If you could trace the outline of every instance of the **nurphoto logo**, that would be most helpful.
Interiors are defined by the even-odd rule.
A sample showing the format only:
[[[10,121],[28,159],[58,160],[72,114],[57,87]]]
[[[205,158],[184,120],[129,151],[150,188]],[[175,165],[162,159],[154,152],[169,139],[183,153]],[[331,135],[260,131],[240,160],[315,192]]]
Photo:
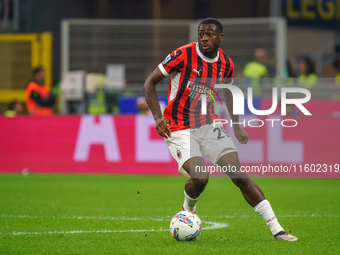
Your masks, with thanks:
[[[311,99],[311,95],[310,91],[304,88],[292,87],[281,87],[281,115],[286,116],[286,108],[287,104],[292,104],[296,106],[305,115],[313,115],[302,105],[307,102]],[[228,89],[232,93],[233,99],[233,115],[244,115],[244,101],[245,97],[241,89],[234,85],[228,84],[216,84],[215,87],[217,89]],[[274,113],[277,108],[278,104],[278,88],[272,88],[272,105],[270,109],[264,110],[255,109],[253,102],[253,88],[249,87],[247,90],[247,104],[250,111],[252,113],[255,115],[265,116]],[[202,87],[202,90],[207,93],[202,93],[201,98],[201,109],[202,115],[207,115],[207,94],[216,102],[212,93]],[[299,93],[304,95],[304,98],[287,98],[287,93]],[[218,95],[215,89],[213,92]],[[222,103],[220,99],[221,105]],[[210,88],[209,86],[206,87]]]

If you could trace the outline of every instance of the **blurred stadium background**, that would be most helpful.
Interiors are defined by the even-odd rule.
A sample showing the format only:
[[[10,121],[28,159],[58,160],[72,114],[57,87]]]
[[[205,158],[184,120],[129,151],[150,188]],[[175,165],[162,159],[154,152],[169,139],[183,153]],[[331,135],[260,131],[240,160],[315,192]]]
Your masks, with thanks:
[[[243,90],[252,85],[255,89],[254,105],[260,109],[267,109],[271,102],[271,85],[309,88],[312,93],[312,98],[307,107],[313,116],[308,118],[295,108],[287,108],[288,116],[298,120],[299,125],[293,129],[282,129],[280,125],[272,129],[260,128],[247,128],[252,138],[246,147],[239,147],[241,160],[245,164],[289,164],[293,163],[336,164],[339,151],[340,135],[331,138],[320,136],[309,139],[322,129],[324,133],[338,132],[340,111],[340,7],[338,1],[273,0],[237,1],[231,5],[223,1],[198,0],[186,1],[116,1],[100,0],[86,1],[0,0],[0,112],[8,117],[1,117],[1,160],[0,171],[18,172],[24,169],[30,169],[34,172],[142,173],[163,174],[176,174],[176,165],[162,139],[156,135],[152,119],[143,105],[142,88],[147,75],[173,50],[182,45],[196,40],[197,26],[200,19],[210,16],[218,17],[223,22],[225,39],[221,46],[234,61],[236,82]],[[45,83],[58,98],[53,108],[55,115],[45,118],[27,115],[25,89],[28,81],[32,79],[32,69],[41,65],[46,71]],[[169,79],[165,79],[158,87],[159,98],[163,108],[166,104]],[[23,108],[14,119],[12,110],[8,115],[8,107],[16,99]],[[312,73],[303,74],[301,60],[308,57],[312,64]],[[225,107],[215,107],[220,116],[226,115]],[[249,68],[250,64],[260,65],[261,70]],[[270,80],[258,82],[258,77]],[[40,161],[35,160],[37,155],[41,156]],[[274,114],[280,114],[279,108]]]

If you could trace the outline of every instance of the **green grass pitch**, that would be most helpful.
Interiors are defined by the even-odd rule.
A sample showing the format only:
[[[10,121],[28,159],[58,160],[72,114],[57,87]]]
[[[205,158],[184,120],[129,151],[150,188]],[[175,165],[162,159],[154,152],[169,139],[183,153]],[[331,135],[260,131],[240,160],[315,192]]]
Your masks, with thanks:
[[[264,222],[245,201],[239,191],[228,178],[212,178],[198,203],[197,212],[203,222],[203,229],[201,236],[194,242],[179,242],[172,237],[168,229],[171,217],[180,210],[183,200],[183,187],[186,179],[181,177],[120,176],[104,175],[0,175],[0,254],[155,254],[335,254],[340,252],[340,180],[270,179],[256,179],[272,206],[281,224],[285,229],[298,237],[298,242],[279,242],[274,240]],[[222,224],[223,228],[204,229]]]

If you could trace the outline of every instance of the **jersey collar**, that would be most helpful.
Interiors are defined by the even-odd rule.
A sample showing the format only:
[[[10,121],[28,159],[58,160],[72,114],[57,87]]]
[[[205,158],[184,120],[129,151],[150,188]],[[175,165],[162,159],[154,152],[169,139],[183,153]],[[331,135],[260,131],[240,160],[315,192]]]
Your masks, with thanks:
[[[205,56],[201,53],[199,49],[198,42],[196,44],[196,51],[199,56],[200,57],[204,60],[209,63],[213,63],[217,61],[218,61],[219,57],[219,52],[218,50],[217,55],[216,57],[212,59]]]

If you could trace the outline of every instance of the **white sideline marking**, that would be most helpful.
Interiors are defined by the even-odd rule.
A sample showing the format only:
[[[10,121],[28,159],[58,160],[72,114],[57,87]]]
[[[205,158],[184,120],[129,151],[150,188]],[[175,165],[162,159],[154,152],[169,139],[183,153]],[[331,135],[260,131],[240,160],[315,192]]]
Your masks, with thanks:
[[[93,220],[117,220],[136,221],[148,221],[146,220],[155,221],[166,221],[169,219],[161,218],[151,218],[153,217],[148,218],[144,218],[130,217],[132,218],[126,217],[111,217],[91,216],[56,216],[58,217],[52,216],[40,216],[20,215],[12,215],[2,214],[4,215],[0,215],[0,217],[5,218],[22,218],[41,219],[77,219],[82,220],[80,219]]]
[[[84,234],[91,233],[115,233],[136,232],[154,232],[169,231],[169,229],[144,229],[140,230],[136,229],[138,230],[93,230],[87,231],[83,230],[65,231],[59,231],[39,232],[24,232],[4,233],[0,233],[0,234],[7,235],[35,235],[54,234],[81,234],[86,233]],[[212,225],[204,228],[202,229],[206,230],[224,228],[229,226],[229,224],[221,223],[209,222],[205,222],[206,224],[210,224]]]
[[[165,218],[142,218],[130,217],[132,218],[124,217],[115,217],[81,216],[60,216],[56,217],[52,216],[41,216],[19,215],[10,215],[4,214],[0,216],[0,218],[17,218],[40,219],[76,219],[83,220],[81,219],[92,220],[109,220],[144,221],[148,220],[151,221],[169,221],[170,215]],[[24,232],[4,233],[0,233],[0,235],[33,235],[56,234],[75,234],[98,233],[113,233],[136,232],[151,232],[170,231],[167,229],[144,229],[140,230],[136,229],[137,230],[89,230],[91,231],[84,230],[62,231],[36,232]],[[326,215],[312,214],[310,215],[280,215],[279,218],[336,218],[340,217],[340,215]],[[254,218],[259,217],[255,214],[251,215],[228,215],[210,216],[208,215],[200,217],[204,218],[210,218],[208,217],[217,218]],[[224,228],[230,225],[226,223],[221,223],[204,221],[202,222],[211,225],[204,228],[204,230]]]
[[[150,218],[127,217],[119,217],[85,216],[57,216],[59,217],[51,216],[41,216],[19,215],[13,215],[1,214],[0,218],[20,218],[43,219],[76,219],[83,220],[81,219],[90,220],[115,220],[138,221],[167,221],[173,216],[167,216],[163,218],[156,218],[148,217]],[[308,215],[279,215],[278,218],[323,218],[321,217],[328,218],[336,218],[340,217],[340,215],[327,215],[312,214]],[[256,218],[259,216],[255,213],[251,215],[215,215],[213,216],[209,215],[204,215],[199,217],[204,218]]]
[[[225,228],[229,226],[229,224],[227,223],[223,223],[211,222],[203,221],[203,223],[210,224],[212,225],[207,227],[201,228],[205,230],[211,229],[214,229]]]
[[[57,234],[77,234],[98,233],[114,233],[137,232],[154,232],[169,231],[169,229],[144,229],[140,230],[138,229],[134,230],[132,229],[130,230],[83,230],[61,231],[37,232],[22,232],[4,233],[0,233],[0,235],[34,235]],[[107,220],[129,220],[133,221],[144,220],[167,221],[170,219],[160,218],[155,218],[157,219],[149,218],[136,218],[114,217],[106,217],[84,216],[75,216],[67,217],[63,216],[59,217],[47,216],[40,216],[18,215],[0,215],[0,217],[5,218],[18,218],[41,219],[84,219]],[[204,227],[203,229],[206,230],[225,228],[229,226],[229,224],[225,223],[212,222],[208,221],[204,221],[202,222],[211,226]]]
[[[6,235],[35,235],[54,234],[74,234],[101,233],[115,233],[134,232],[153,232],[166,231],[170,231],[167,229],[144,229],[140,230],[136,229],[138,230],[92,230],[88,231],[84,230],[62,231],[58,231],[40,232],[24,232],[4,233],[1,234]]]

